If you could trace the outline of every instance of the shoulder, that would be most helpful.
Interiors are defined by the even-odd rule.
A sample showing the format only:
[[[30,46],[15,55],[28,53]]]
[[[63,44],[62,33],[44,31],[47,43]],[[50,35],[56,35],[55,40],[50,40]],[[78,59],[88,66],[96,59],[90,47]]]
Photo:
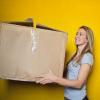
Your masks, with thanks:
[[[93,65],[93,54],[89,52],[88,52],[84,54],[83,55],[81,59],[81,64],[85,64],[86,63],[92,65]]]
[[[93,54],[89,52],[86,53],[82,55],[84,56],[81,58],[93,58]]]

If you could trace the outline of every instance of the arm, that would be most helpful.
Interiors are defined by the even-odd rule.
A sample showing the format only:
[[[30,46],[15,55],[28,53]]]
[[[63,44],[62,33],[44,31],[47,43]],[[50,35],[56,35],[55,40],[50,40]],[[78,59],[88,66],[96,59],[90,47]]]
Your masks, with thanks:
[[[70,87],[77,88],[81,88],[84,83],[86,82],[90,69],[90,65],[88,64],[82,64],[81,67],[77,80],[70,80],[62,78],[57,78],[55,79],[55,83],[58,83],[60,85]]]
[[[77,80],[70,80],[62,78],[60,78],[56,76],[51,72],[49,72],[49,73],[42,76],[41,75],[41,79],[38,81],[35,82],[42,84],[52,83],[53,82],[63,86],[77,88],[81,88],[84,83],[86,82],[90,69],[90,64],[82,64],[81,67]]]

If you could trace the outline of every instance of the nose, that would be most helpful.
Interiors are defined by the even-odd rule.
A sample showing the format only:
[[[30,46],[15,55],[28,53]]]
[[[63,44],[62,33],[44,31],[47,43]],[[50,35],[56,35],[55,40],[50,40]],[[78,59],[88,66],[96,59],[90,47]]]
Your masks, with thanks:
[[[80,37],[78,36],[80,35],[76,34],[76,38]]]
[[[76,40],[80,38],[78,33],[75,38]]]

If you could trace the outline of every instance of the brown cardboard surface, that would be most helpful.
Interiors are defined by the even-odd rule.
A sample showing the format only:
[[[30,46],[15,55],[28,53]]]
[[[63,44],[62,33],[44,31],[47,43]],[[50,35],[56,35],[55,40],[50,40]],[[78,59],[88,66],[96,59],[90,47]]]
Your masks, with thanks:
[[[66,37],[66,33],[58,31],[49,30],[45,29],[36,28],[36,30],[33,29],[33,27],[29,27],[25,26],[16,25],[4,23],[0,23],[0,78],[7,79],[25,81],[34,81],[34,77],[35,77],[42,74],[48,73],[48,71],[49,69],[53,71],[53,73],[60,77],[62,77],[64,65],[65,51]]]

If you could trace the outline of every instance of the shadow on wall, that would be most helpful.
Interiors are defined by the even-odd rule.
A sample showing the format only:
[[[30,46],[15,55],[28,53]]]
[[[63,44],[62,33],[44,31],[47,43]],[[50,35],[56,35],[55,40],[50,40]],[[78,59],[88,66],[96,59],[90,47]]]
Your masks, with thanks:
[[[10,80],[5,80],[5,84],[6,83],[4,87],[5,87],[5,91],[3,90],[5,92],[0,93],[0,100],[23,100],[21,99],[28,100],[33,100],[33,98],[38,100],[39,99],[41,98],[45,100],[46,97],[47,99],[48,95],[54,95],[54,93],[60,89],[62,89],[62,87],[60,87],[56,84],[51,84],[43,85],[37,84],[33,82],[16,81]],[[36,95],[38,92],[38,97],[36,97]],[[18,98],[15,98],[15,94],[16,96]],[[46,95],[43,95],[44,94]]]

